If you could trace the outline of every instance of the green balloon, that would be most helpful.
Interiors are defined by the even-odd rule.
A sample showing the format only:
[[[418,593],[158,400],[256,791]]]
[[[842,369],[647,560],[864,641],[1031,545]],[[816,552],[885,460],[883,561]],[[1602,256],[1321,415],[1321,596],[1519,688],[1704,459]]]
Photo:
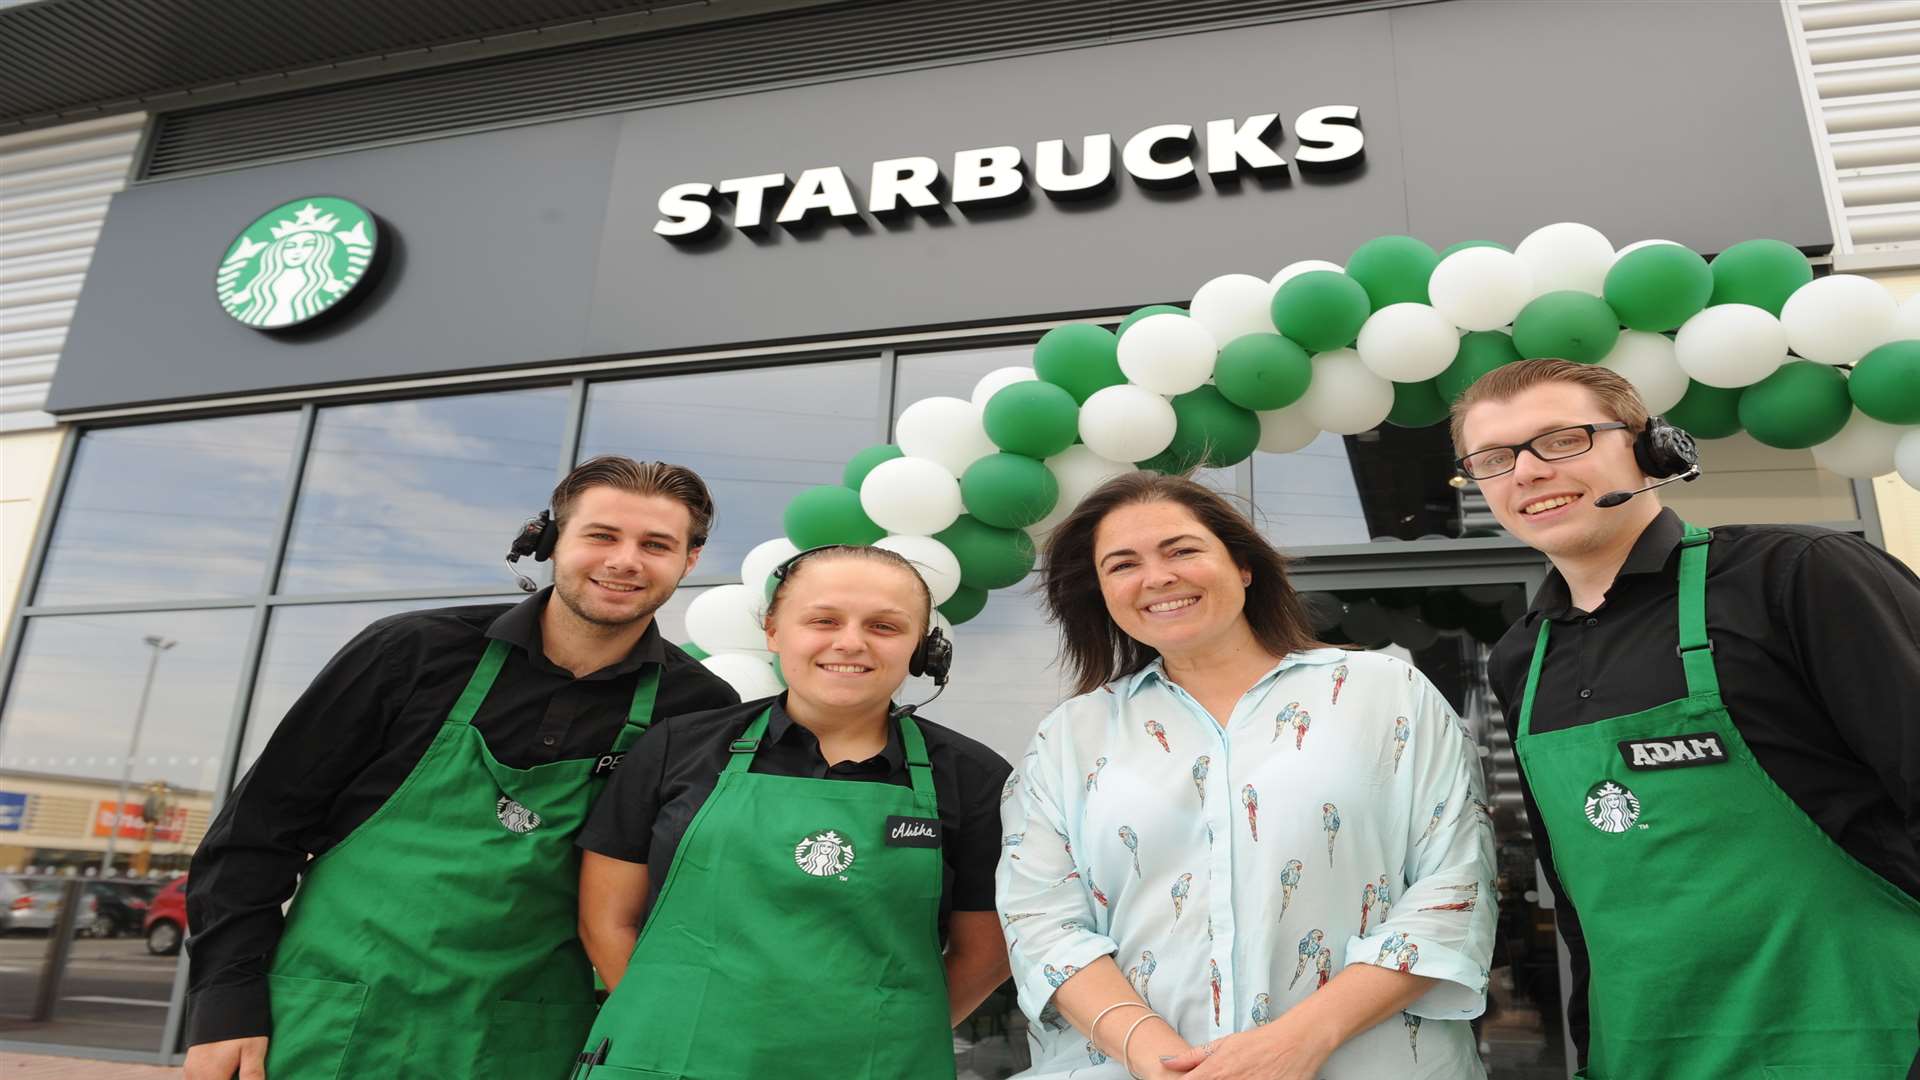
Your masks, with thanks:
[[[1153,457],[1135,464],[1143,470],[1179,475],[1203,465],[1215,468],[1230,467],[1251,456],[1260,439],[1260,420],[1253,412],[1232,403],[1215,387],[1204,385],[1191,392],[1174,397],[1171,402],[1177,421],[1175,436],[1167,448]]]
[[[989,438],[1004,451],[1034,458],[1046,458],[1063,451],[1072,445],[1077,436],[1078,406],[1070,392],[1049,382],[1028,380],[1011,384],[996,392],[988,401],[983,411],[983,423]]]
[[[845,486],[855,491],[859,490],[867,474],[875,467],[885,461],[904,456],[904,452],[898,446],[891,444],[883,444],[865,448],[852,456],[843,472],[843,482]]]
[[[1437,388],[1435,378],[1411,383],[1393,382],[1394,404],[1386,419],[1390,423],[1402,428],[1424,428],[1445,419],[1449,412],[1449,403],[1443,399]]]
[[[937,610],[953,625],[957,626],[966,622],[978,614],[985,607],[989,595],[986,589],[961,584],[947,601],[937,606]]]
[[[1462,337],[1456,357],[1446,370],[1434,378],[1435,389],[1443,401],[1450,405],[1470,386],[1482,376],[1500,366],[1522,359],[1509,334],[1497,330],[1469,332]]]
[[[690,641],[679,646],[679,648],[694,660],[703,660],[709,657],[709,653],[693,642]]]
[[[1523,358],[1559,358],[1582,363],[1597,363],[1611,351],[1619,335],[1619,319],[1604,300],[1587,293],[1571,290],[1548,292],[1528,303],[1515,319],[1512,341]]]
[[[1005,452],[985,456],[968,467],[961,478],[961,494],[966,511],[980,521],[999,528],[1018,529],[1039,522],[1051,512],[1059,498],[1058,481],[1044,463],[1031,457]]]
[[[1714,277],[1705,260],[1687,248],[1672,244],[1655,244],[1629,252],[1615,262],[1604,280],[1605,300],[1627,328],[1650,332],[1672,331],[1705,307],[1713,291]]]
[[[952,551],[960,565],[962,585],[985,590],[1010,586],[1022,580],[1033,568],[1037,555],[1031,536],[1021,530],[995,527],[964,513],[946,530],[934,536]]]
[[[1699,439],[1715,439],[1729,437],[1742,429],[1739,407],[1742,388],[1723,388],[1690,381],[1688,389],[1679,402],[1665,413],[1665,419]]]
[[[1035,345],[1033,362],[1038,379],[1065,388],[1079,405],[1100,389],[1128,382],[1117,361],[1117,336],[1103,327],[1089,323],[1075,323],[1057,327],[1047,332]]]
[[[1294,276],[1277,291],[1271,303],[1271,319],[1282,334],[1315,353],[1341,348],[1353,343],[1372,310],[1367,291],[1351,276],[1330,271],[1312,271]]]
[[[1312,369],[1310,355],[1292,340],[1278,334],[1254,333],[1241,336],[1228,343],[1218,354],[1214,376],[1215,384],[1226,400],[1245,409],[1268,410],[1281,408],[1296,402],[1305,392],[1311,379]]]
[[[1354,251],[1346,266],[1346,273],[1362,285],[1369,298],[1372,310],[1403,302],[1429,304],[1428,280],[1441,258],[1428,244],[1409,236],[1389,235],[1370,240]]]
[[[1813,271],[1806,258],[1797,248],[1778,240],[1756,239],[1735,244],[1723,251],[1710,262],[1714,287],[1708,302],[1710,306],[1739,302],[1761,308],[1777,316],[1792,293],[1813,279]]]
[[[868,518],[861,506],[859,494],[843,485],[821,485],[806,489],[793,497],[785,509],[783,520],[786,536],[801,550],[832,544],[867,545],[885,537],[886,531]]]
[[[1116,339],[1124,334],[1133,324],[1146,317],[1157,314],[1173,314],[1185,316],[1189,313],[1184,309],[1177,306],[1165,304],[1156,304],[1137,309],[1125,317],[1114,332]]]
[[[1920,424],[1920,341],[1907,340],[1887,343],[1869,352],[1857,362],[1848,383],[1851,399],[1864,415],[1883,422],[1900,425]]]
[[[1785,449],[1806,449],[1832,438],[1847,422],[1853,410],[1845,376],[1833,366],[1803,359],[1787,362],[1768,377],[1742,390],[1738,408],[1740,421],[1752,437],[1765,445]]]
[[[1491,241],[1477,240],[1470,240],[1456,243],[1447,247],[1439,253],[1442,260],[1459,251],[1479,247],[1485,247],[1497,249],[1503,251],[1511,251],[1505,246]]]

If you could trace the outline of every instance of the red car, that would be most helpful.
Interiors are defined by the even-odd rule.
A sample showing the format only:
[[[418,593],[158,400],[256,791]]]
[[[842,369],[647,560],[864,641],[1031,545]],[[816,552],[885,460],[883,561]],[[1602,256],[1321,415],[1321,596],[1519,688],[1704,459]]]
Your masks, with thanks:
[[[143,927],[149,952],[155,955],[173,955],[179,952],[186,928],[186,907],[184,890],[187,879],[184,875],[168,883],[149,903],[145,917]]]

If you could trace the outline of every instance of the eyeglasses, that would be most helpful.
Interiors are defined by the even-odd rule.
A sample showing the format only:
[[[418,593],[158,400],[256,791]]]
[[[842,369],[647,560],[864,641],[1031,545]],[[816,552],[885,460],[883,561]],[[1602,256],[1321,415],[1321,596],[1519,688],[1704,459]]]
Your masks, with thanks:
[[[1455,464],[1462,475],[1474,480],[1485,480],[1511,472],[1517,467],[1520,451],[1527,450],[1542,462],[1564,460],[1582,455],[1592,449],[1594,433],[1607,430],[1623,430],[1629,428],[1625,422],[1614,421],[1561,428],[1543,433],[1522,444],[1488,447],[1456,459]]]

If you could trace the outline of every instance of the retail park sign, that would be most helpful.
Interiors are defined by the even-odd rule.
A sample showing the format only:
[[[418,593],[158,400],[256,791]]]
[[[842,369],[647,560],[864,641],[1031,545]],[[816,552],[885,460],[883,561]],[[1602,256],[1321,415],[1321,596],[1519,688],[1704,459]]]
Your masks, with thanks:
[[[775,227],[802,228],[823,221],[871,217],[883,221],[907,213],[938,214],[948,205],[962,211],[1010,203],[1027,197],[1033,185],[1054,200],[1087,198],[1111,191],[1120,170],[1147,188],[1173,188],[1197,183],[1202,171],[1215,181],[1245,175],[1284,181],[1293,165],[1304,171],[1337,171],[1360,163],[1365,149],[1357,105],[1329,105],[1312,108],[1296,117],[1292,166],[1275,147],[1281,136],[1277,113],[1207,121],[1202,136],[1188,123],[1159,124],[1142,129],[1120,144],[1110,132],[1084,136],[1072,154],[1064,138],[1037,142],[1030,163],[1018,146],[1005,145],[966,149],[953,154],[949,172],[934,157],[916,156],[874,161],[868,174],[864,199],[857,195],[854,182],[839,165],[808,168],[792,179],[783,172],[673,185],[660,194],[655,234],[682,243],[707,237],[725,225],[750,233]]]

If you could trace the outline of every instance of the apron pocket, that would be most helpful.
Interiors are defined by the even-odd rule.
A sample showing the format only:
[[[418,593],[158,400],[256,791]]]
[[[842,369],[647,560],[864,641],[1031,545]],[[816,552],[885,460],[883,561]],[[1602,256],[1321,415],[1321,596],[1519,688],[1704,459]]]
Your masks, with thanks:
[[[339,1076],[369,990],[363,983],[271,974],[267,975],[272,1023],[267,1066],[269,1076],[297,1077],[303,1080],[332,1080]]]
[[[544,1003],[501,1000],[493,1005],[483,1041],[477,1051],[471,1076],[509,1078],[517,1080],[566,1080],[598,1010],[592,1003]]]
[[[1764,1066],[1761,1075],[1761,1080],[1906,1080],[1909,1074],[1907,1063],[1881,1065]]]
[[[690,1060],[730,1055],[741,1043],[735,1015],[707,1016],[708,973],[704,968],[672,963],[645,963],[631,964],[616,990],[603,1005],[588,1037],[577,1041],[575,1050],[597,1046],[603,1038],[610,1041],[608,1065],[594,1068],[594,1075],[647,1077],[678,1077],[687,1071]],[[697,1039],[720,1039],[722,1044],[695,1049]]]
[[[610,1065],[599,1065],[581,1069],[580,1080],[683,1080],[684,1074],[677,1072],[665,1072],[649,1069]]]

